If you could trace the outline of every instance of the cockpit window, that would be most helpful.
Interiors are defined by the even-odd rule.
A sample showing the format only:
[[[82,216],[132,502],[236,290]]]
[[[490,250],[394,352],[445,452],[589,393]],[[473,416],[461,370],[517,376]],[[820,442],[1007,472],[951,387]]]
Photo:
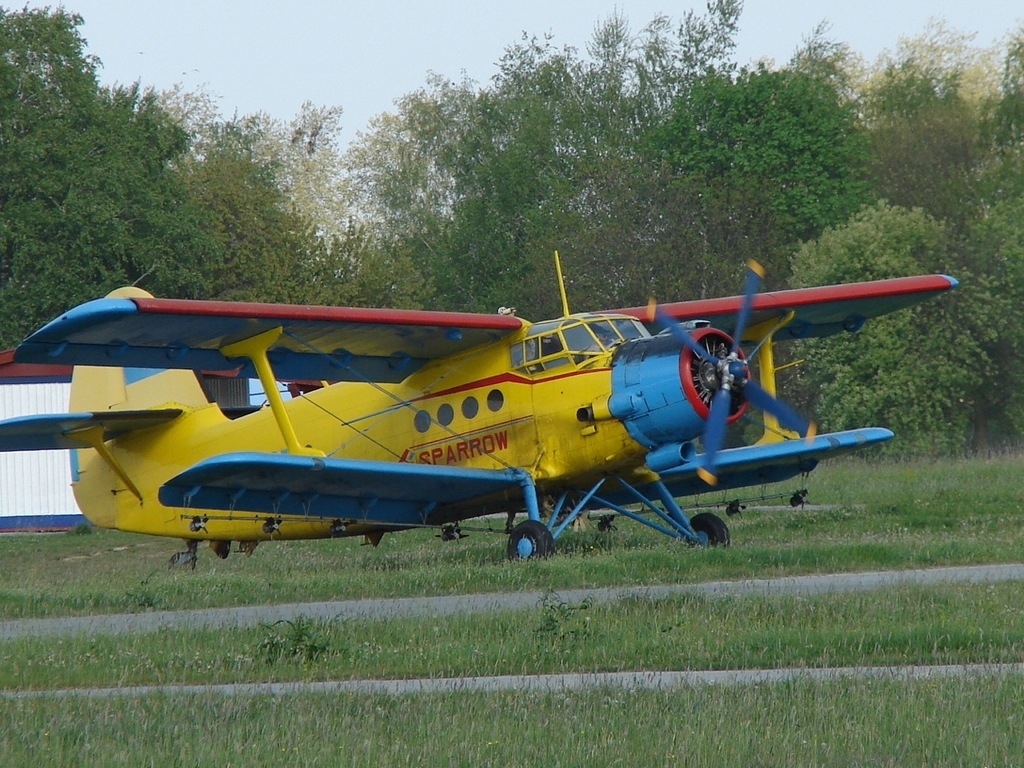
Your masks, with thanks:
[[[611,321],[612,323],[623,339],[628,340],[649,336],[649,332],[636,320],[623,318],[618,318]]]
[[[549,322],[537,323],[530,328],[530,333],[531,337],[546,334],[558,329],[558,328],[564,324],[564,321],[547,321]]]
[[[517,343],[512,345],[510,349],[511,364],[513,368],[517,368],[523,364],[523,343]]]
[[[589,356],[587,352],[602,352],[603,348],[591,332],[583,325],[578,326],[568,326],[562,330],[562,334],[565,338],[565,345],[572,353],[572,359],[578,362],[582,362]]]
[[[597,320],[589,323],[588,325],[597,338],[605,348],[609,348],[620,341],[621,337],[618,335],[610,322],[605,320]]]
[[[583,316],[538,324],[530,327],[530,335],[523,341],[512,345],[510,352],[512,368],[524,369],[530,373],[537,373],[572,363],[579,366],[611,349],[623,341],[648,335],[645,329],[636,321],[629,318],[615,318]]]
[[[533,337],[525,340],[524,344],[525,350],[525,360],[527,361],[536,360],[539,356],[538,337]]]
[[[551,333],[540,336],[540,357],[546,357],[561,352],[564,348],[561,337],[556,333]]]

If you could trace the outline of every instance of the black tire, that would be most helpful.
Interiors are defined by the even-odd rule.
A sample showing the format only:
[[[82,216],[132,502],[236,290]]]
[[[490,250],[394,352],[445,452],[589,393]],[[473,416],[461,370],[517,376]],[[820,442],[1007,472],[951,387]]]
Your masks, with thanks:
[[[708,539],[708,546],[719,546],[728,547],[730,543],[730,536],[728,528],[724,521],[717,516],[711,513],[701,513],[691,518],[690,523],[694,531],[706,534]]]
[[[532,557],[549,558],[554,552],[554,540],[550,531],[546,526],[538,521],[525,520],[514,527],[509,537],[507,553],[510,560],[528,559]]]

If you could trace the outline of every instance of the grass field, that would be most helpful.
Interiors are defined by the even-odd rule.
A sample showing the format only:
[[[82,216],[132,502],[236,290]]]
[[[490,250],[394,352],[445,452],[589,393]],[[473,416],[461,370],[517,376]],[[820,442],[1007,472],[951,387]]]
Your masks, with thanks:
[[[513,674],[850,666],[1024,663],[1024,584],[1003,583],[995,585],[910,587],[875,592],[794,597],[720,597],[684,596],[654,600],[628,599],[606,604],[567,604],[550,596],[534,609],[434,618],[317,621],[307,620],[244,629],[216,630],[165,629],[158,632],[123,636],[30,637],[7,641],[0,651],[0,689],[38,690],[111,685],[187,684],[350,679],[484,676]]]
[[[729,520],[734,546],[710,550],[691,548],[625,520],[612,532],[569,532],[557,542],[558,557],[516,564],[505,561],[505,535],[474,533],[462,541],[442,543],[428,530],[386,535],[378,548],[360,546],[360,539],[265,543],[249,558],[235,554],[221,562],[204,545],[196,572],[166,569],[167,557],[182,546],[180,541],[101,531],[88,535],[0,536],[0,619],[370,597],[386,597],[522,590],[552,591],[591,586],[675,583],[841,571],[1018,561],[1024,552],[1024,529],[1019,518],[1024,502],[1024,461],[1014,455],[982,460],[891,463],[843,462],[821,467],[806,480],[815,509],[751,510]],[[719,500],[721,495],[707,495],[702,502]]]
[[[138,700],[27,700],[0,704],[0,756],[6,766],[152,766],[257,766],[558,766],[566,768],[605,766],[756,766],[760,768],[949,766],[1008,767],[1024,764],[1024,749],[1020,736],[1024,678],[979,678],[937,681],[846,681],[721,688],[686,688],[663,692],[626,692],[614,689],[556,694],[509,693],[414,696],[299,695],[286,697],[154,696]]]
[[[553,593],[533,610],[452,617],[295,623],[235,630],[168,630],[135,636],[35,638],[7,641],[0,650],[0,688],[9,690],[148,684],[457,676],[548,672],[1024,662],[1024,584],[947,585],[808,597],[680,597],[588,605],[561,602],[556,590],[588,586],[669,583],[835,571],[1021,561],[1024,544],[1019,517],[1024,498],[1024,461],[1008,456],[960,462],[841,463],[816,471],[807,483],[815,510],[749,510],[730,521],[734,547],[711,550],[688,548],[625,523],[606,535],[591,529],[564,537],[551,560],[509,564],[504,558],[504,536],[479,534],[444,545],[427,531],[388,535],[376,550],[348,540],[266,544],[253,555],[220,561],[206,551],[196,572],[168,571],[165,562],[178,543],[109,532],[0,537],[0,617],[11,618],[377,596],[427,595],[527,589]],[[634,692],[599,690],[560,694],[478,693],[418,695],[150,696],[140,699],[0,700],[0,764],[7,765],[640,765],[1021,765],[1024,761],[1019,735],[1024,676],[937,681],[849,680]]]

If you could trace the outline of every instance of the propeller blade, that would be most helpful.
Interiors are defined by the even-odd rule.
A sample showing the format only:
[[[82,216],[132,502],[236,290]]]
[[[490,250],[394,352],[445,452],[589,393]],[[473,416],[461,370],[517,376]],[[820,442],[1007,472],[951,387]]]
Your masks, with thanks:
[[[742,336],[746,328],[753,300],[764,274],[764,269],[759,263],[751,259],[747,263],[748,269],[743,291],[743,298],[734,333],[732,353],[736,353],[739,348]]]
[[[697,469],[697,473],[700,478],[710,485],[717,485],[717,477],[715,473],[715,457],[723,445],[729,412],[731,407],[731,393],[729,389],[722,388],[717,391],[713,398],[703,437],[704,455],[703,466]]]
[[[720,359],[714,356],[694,340],[692,336],[673,318],[663,313],[652,299],[648,306],[648,315],[650,320],[658,322],[663,328],[667,328],[676,339],[699,357],[716,365],[720,362]]]
[[[806,419],[784,402],[774,397],[752,380],[747,380],[743,388],[743,393],[748,402],[774,416],[782,427],[795,431],[808,440],[812,439],[816,433],[816,426],[813,422]]]

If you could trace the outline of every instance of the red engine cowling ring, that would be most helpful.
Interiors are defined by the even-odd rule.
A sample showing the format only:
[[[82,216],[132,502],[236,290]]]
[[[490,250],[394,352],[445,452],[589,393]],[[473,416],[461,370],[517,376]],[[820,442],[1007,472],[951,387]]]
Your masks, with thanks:
[[[711,388],[705,378],[713,373],[717,382],[717,372],[709,371],[711,364],[695,355],[688,347],[683,347],[679,357],[680,378],[684,395],[698,416],[703,419],[708,419],[711,400],[718,386]],[[697,344],[701,345],[713,356],[723,358],[727,356],[732,347],[733,341],[731,337],[718,329],[706,327],[689,332],[691,336]],[[738,390],[734,390],[727,423],[732,423],[739,419],[745,411],[747,403]],[[742,350],[738,350],[739,360],[745,360]]]

